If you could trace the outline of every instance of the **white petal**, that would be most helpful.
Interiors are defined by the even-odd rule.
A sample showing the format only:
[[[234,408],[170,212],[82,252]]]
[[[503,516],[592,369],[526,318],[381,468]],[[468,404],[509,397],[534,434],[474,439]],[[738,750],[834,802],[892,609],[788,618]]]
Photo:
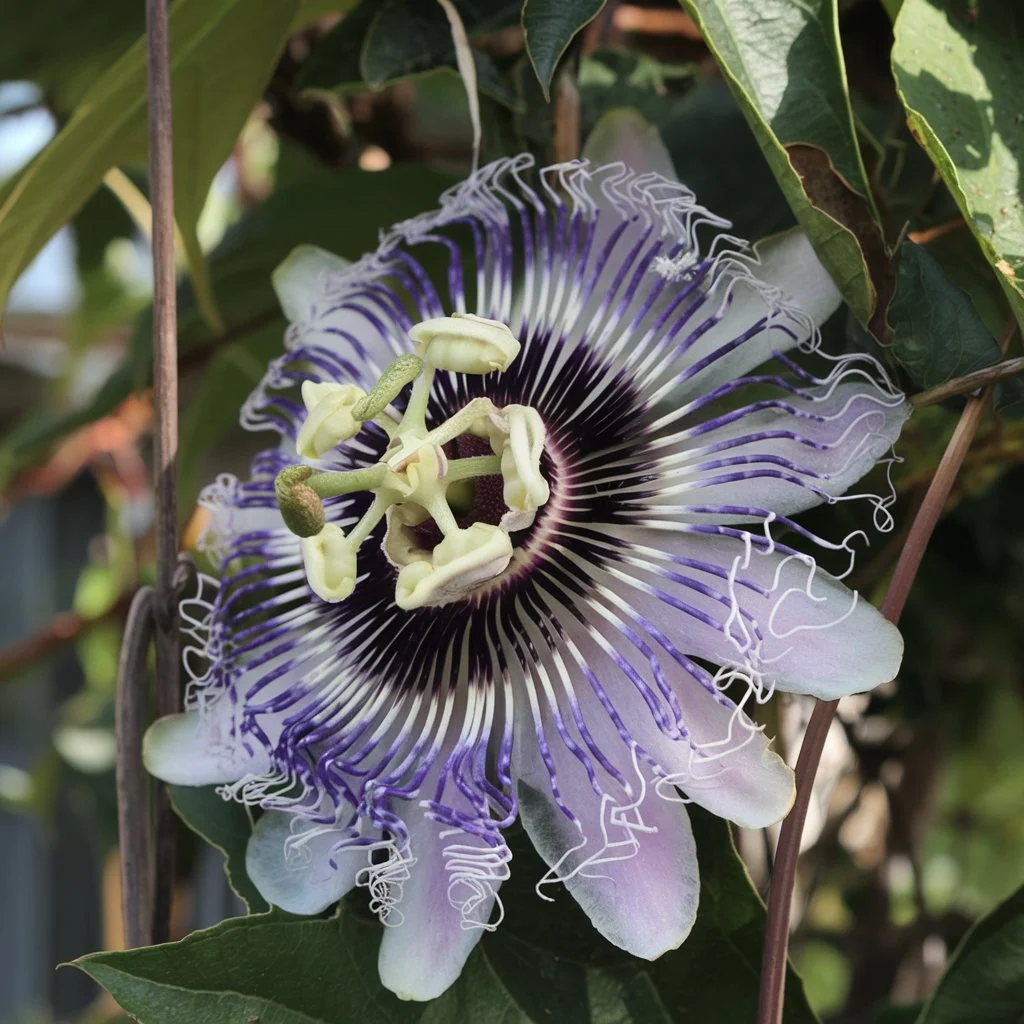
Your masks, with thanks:
[[[262,746],[256,743],[245,744],[233,733],[230,701],[222,700],[205,712],[192,711],[163,717],[152,724],[145,734],[143,745],[143,760],[148,772],[170,784],[196,786],[234,782],[251,773],[258,774],[267,772],[271,761]]]
[[[645,631],[645,598],[595,569],[592,576],[623,597],[619,605],[610,609],[613,621],[591,609],[586,616],[595,632],[605,638],[605,647],[566,608],[554,611],[587,669],[600,682],[630,737],[657,762],[661,772],[692,801],[744,827],[761,828],[777,822],[788,812],[794,797],[793,773],[769,744],[769,739],[724,693],[712,692],[673,658],[657,639]],[[573,691],[587,728],[600,750],[627,776],[630,765],[626,744],[570,651],[561,658],[571,674]],[[684,734],[670,737],[659,725],[649,706],[623,668],[622,661],[654,693],[659,692],[654,670],[671,688]],[[624,632],[629,628],[648,648],[642,652]],[[673,644],[683,648],[679,627],[667,634]]]
[[[709,360],[697,373],[686,369],[687,375],[671,391],[670,402],[677,404],[704,393],[724,383],[747,374],[778,354],[809,340],[815,330],[839,306],[840,295],[814,253],[806,236],[796,228],[766,239],[755,249],[762,262],[751,267],[748,275],[727,275],[720,278],[710,293],[702,310],[684,328],[682,333],[697,331],[713,314],[722,317],[678,355],[682,370]],[[764,319],[767,323],[735,348],[729,346]],[[795,306],[806,316],[797,318],[782,312],[783,299],[788,306]]]
[[[816,255],[807,235],[798,227],[764,238],[753,247],[760,260],[757,276],[763,281],[779,290],[786,300],[810,316],[816,325],[821,326],[841,304],[841,295],[825,268]]]
[[[673,181],[678,180],[670,155],[656,127],[651,124],[634,108],[620,107],[609,111],[602,116],[589,135],[583,147],[582,156],[596,167],[620,162],[639,173],[655,172]]]
[[[314,245],[298,245],[272,273],[272,281],[282,309],[289,321],[297,323],[305,322],[310,318],[312,310],[323,301],[325,276],[338,273],[351,265],[348,261]]]
[[[411,866],[409,879],[403,883],[402,896],[392,914],[399,913],[401,923],[384,928],[378,964],[382,984],[402,999],[423,1001],[437,998],[457,980],[468,957],[485,931],[472,921],[487,923],[494,901],[493,895],[474,908],[471,920],[467,920],[459,904],[467,895],[449,873],[444,851],[455,845],[479,845],[482,853],[488,850],[484,843],[458,831],[453,836],[450,829],[425,817],[419,808],[408,804],[405,816],[415,863]]]
[[[788,692],[811,694],[825,700],[868,690],[894,678],[902,660],[903,642],[899,633],[874,607],[835,578],[782,551],[767,553],[753,544],[748,549],[740,538],[683,533],[625,530],[632,542],[661,548],[679,556],[727,571],[736,565],[736,585],[733,589],[738,614],[734,614],[728,581],[707,571],[663,562],[662,571],[676,571],[710,588],[723,599],[717,599],[641,569],[629,570],[640,586],[626,595],[650,621],[686,653],[720,664],[739,665],[750,659],[763,674],[761,682]],[[715,624],[710,624],[673,606],[671,600],[684,602]]]
[[[345,827],[318,826],[286,812],[266,811],[258,821],[248,843],[246,855],[246,872],[265,900],[290,913],[310,915],[319,913],[340,899],[355,885],[358,872],[368,864],[365,847],[338,848],[339,844],[354,837],[353,830]]]
[[[578,827],[552,799],[549,779],[533,738],[520,732],[515,768],[521,820],[537,851],[606,939],[638,957],[652,960],[683,943],[695,920],[700,888],[695,845],[684,804],[659,798],[646,775],[643,781],[635,771],[629,778],[635,789],[632,798],[600,768],[596,774],[607,794],[605,801],[595,792],[579,762],[563,746],[553,729],[547,730],[561,798],[578,819]]]
[[[894,444],[910,412],[909,403],[853,380],[833,388],[815,387],[801,396],[778,394],[784,407],[756,409],[734,418],[732,414],[722,418],[721,424],[667,446],[658,463],[663,479],[662,493],[651,498],[652,504],[744,506],[767,509],[786,517],[820,504],[827,496],[839,497],[875,466]],[[745,520],[727,512],[706,515],[688,514],[687,518],[725,524]]]

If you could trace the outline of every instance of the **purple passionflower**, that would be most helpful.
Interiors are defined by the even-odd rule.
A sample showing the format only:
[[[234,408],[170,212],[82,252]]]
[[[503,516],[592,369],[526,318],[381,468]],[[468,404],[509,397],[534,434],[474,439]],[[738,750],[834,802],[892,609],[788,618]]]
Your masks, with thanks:
[[[256,456],[249,481],[223,476],[201,499],[213,513],[205,544],[220,562],[220,582],[182,608],[193,641],[185,656],[192,679],[185,713],[156,722],[146,738],[147,765],[158,777],[183,785],[222,784],[222,794],[264,808],[248,847],[249,876],[268,901],[295,913],[318,913],[360,885],[386,926],[378,960],[383,984],[404,998],[435,998],[457,978],[476,941],[501,919],[499,891],[512,859],[502,832],[518,817],[550,870],[537,887],[561,881],[608,941],[651,959],[681,944],[695,920],[700,880],[686,805],[690,800],[744,827],[764,828],[785,816],[794,797],[793,775],[743,708],[777,690],[832,699],[894,678],[903,652],[899,632],[806,553],[820,547],[852,561],[853,538],[830,544],[791,520],[795,513],[836,500],[891,450],[909,408],[871,357],[824,358],[816,329],[840,299],[802,234],[786,233],[753,253],[675,180],[613,164],[572,163],[536,170],[527,156],[490,164],[444,195],[440,209],[396,226],[375,252],[354,264],[302,247],[274,277],[289,326],[287,347],[243,410],[246,427],[278,431],[282,442]],[[872,502],[883,520],[890,498],[847,494]],[[425,268],[444,267],[440,290]]]

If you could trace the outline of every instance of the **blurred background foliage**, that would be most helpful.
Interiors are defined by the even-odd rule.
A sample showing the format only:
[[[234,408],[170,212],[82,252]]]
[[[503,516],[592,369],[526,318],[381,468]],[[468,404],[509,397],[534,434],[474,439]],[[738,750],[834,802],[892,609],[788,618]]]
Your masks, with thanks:
[[[120,944],[112,703],[121,627],[132,592],[151,578],[153,561],[143,9],[138,0],[0,0],[0,305],[6,303],[0,352],[0,544],[6,567],[0,626],[0,1021],[117,1020],[117,1007],[82,975],[52,964]],[[849,302],[824,329],[829,347],[872,350],[913,394],[998,360],[1007,325],[1024,312],[1024,217],[1020,197],[1024,15],[1015,0],[692,0],[527,0],[457,0],[473,46],[483,117],[483,159],[528,151],[543,162],[572,156],[607,112],[632,107],[658,130],[682,181],[750,240],[801,223]],[[793,956],[807,993],[792,979],[786,1021],[888,1022],[1019,1021],[1024,1008],[1021,904],[1024,789],[1024,431],[1020,382],[1005,380],[975,443],[902,619],[908,655],[897,683],[843,702],[819,772],[798,883]],[[470,168],[471,126],[444,12],[423,0],[176,0],[172,7],[180,259],[181,516],[189,546],[203,525],[196,494],[218,472],[242,473],[261,440],[239,430],[238,408],[280,346],[284,323],[269,277],[295,244],[312,243],[355,259],[392,223],[427,209]],[[704,889],[699,929],[682,950],[648,972],[614,958],[564,897],[557,914],[529,908],[530,886],[509,897],[509,925],[488,942],[435,1020],[752,1020],[762,911],[775,832],[733,836],[753,882],[747,882],[722,823],[698,818]],[[266,942],[234,920],[214,933],[227,949],[320,948],[314,968],[340,976],[330,1000],[312,1009],[298,993],[286,1012],[344,1021],[360,984],[377,983],[372,965],[339,970],[340,946],[373,960],[358,911],[346,909],[339,920],[260,919]],[[902,437],[891,473],[896,529],[860,553],[854,584],[877,600],[958,414],[958,399],[919,410]],[[178,933],[244,911],[221,877],[220,857],[183,828]],[[95,959],[87,969],[145,1021],[160,979],[150,963]],[[251,822],[210,817],[209,800],[184,796],[178,808],[188,825],[226,851],[237,891],[247,895],[237,855]],[[809,707],[777,701],[768,724],[792,762]],[[871,525],[842,504],[817,512],[830,536]],[[362,1020],[418,1020],[424,1010],[380,1004]],[[173,984],[201,968],[185,945]],[[198,1001],[154,1020],[194,1020],[204,1005]],[[487,1012],[466,1010],[468,991]]]

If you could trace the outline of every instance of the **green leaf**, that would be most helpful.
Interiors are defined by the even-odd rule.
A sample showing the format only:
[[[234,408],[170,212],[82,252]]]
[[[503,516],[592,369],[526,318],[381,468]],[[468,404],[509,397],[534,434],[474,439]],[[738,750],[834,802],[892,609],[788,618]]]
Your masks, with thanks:
[[[893,352],[916,384],[923,388],[933,387],[950,379],[992,364],[1000,359],[1000,351],[994,337],[979,316],[968,297],[952,283],[927,249],[907,240],[900,249],[898,287],[890,309],[890,321],[894,330]]]
[[[1019,110],[1024,87],[1024,7],[1014,3],[980,4],[953,3],[948,0],[905,0],[896,19],[892,65],[911,129],[932,159],[1010,299],[1018,320],[1024,325],[1024,210],[1020,190],[1024,144],[1024,117]]]
[[[16,14],[11,3],[5,6],[4,29],[0,36],[0,65],[3,80],[27,80],[37,84],[60,116],[70,112],[93,82],[109,68],[144,31],[145,8],[135,0],[48,0],[44,3],[18,4]]]
[[[957,949],[946,971],[918,1019],[919,1024],[1020,1024],[1024,1005],[1024,886],[971,928]],[[914,1],[907,0],[906,7]]]
[[[245,119],[267,83],[299,1],[285,0],[270,4],[255,4],[240,0],[177,0],[171,14],[176,217],[197,268],[199,251],[194,229],[213,176],[226,159]],[[19,175],[0,190],[0,307],[14,282],[56,230],[76,214],[113,166],[144,162],[147,150],[146,104],[147,100],[146,42],[143,36],[93,85],[61,131]]]
[[[557,64],[576,35],[598,15],[606,0],[524,0],[522,11],[522,22],[526,48],[538,78],[547,98]]]
[[[78,960],[75,964],[104,986],[127,1011],[146,1024],[221,1024],[225,1021],[259,1021],[263,1024],[382,1024],[529,1024],[532,1019],[520,1009],[501,984],[478,949],[470,959],[456,984],[433,1003],[403,1002],[381,987],[376,970],[380,928],[345,909],[338,917],[326,920],[288,919],[278,913],[231,920],[172,944],[118,953],[100,953]]]
[[[921,1003],[894,1004],[888,1003],[877,1008],[870,1020],[870,1024],[915,1024],[921,1009]]]
[[[894,285],[894,277],[857,144],[838,35],[835,0],[765,0],[754,5],[746,0],[683,0],[715,56],[795,214],[858,320],[881,342],[888,341],[885,314]]]
[[[206,363],[210,356],[230,344],[245,343],[248,356],[259,359],[267,350],[267,336],[282,337],[285,325],[269,276],[297,244],[310,243],[352,259],[376,248],[380,230],[434,206],[441,192],[456,181],[455,177],[409,163],[373,173],[356,170],[319,173],[280,188],[231,228],[209,258],[211,278],[228,328],[223,336],[212,333],[200,314],[191,284],[184,282],[178,292],[180,364],[183,374]],[[148,384],[150,377],[150,320],[148,312],[138,321],[124,361],[85,408],[69,413],[63,410],[42,410],[13,429],[0,444],[0,480],[39,457],[45,448],[70,431],[110,413],[126,396]],[[188,415],[184,416],[181,456],[187,466],[218,440],[215,433],[205,433]],[[239,405],[234,405],[230,419],[225,408],[217,419],[220,429],[237,420]],[[241,384],[227,400],[239,399]]]
[[[245,856],[247,843],[252,831],[252,821],[247,808],[243,805],[220,797],[213,786],[201,787],[169,786],[169,794],[174,810],[189,828],[224,855],[224,870],[232,890],[245,904],[250,913],[259,913],[271,909],[245,873]]]
[[[423,1009],[415,1004],[404,1004],[381,990],[375,975],[375,929],[347,914],[340,919],[318,920],[284,919],[276,914],[229,920],[176,943],[118,953],[100,953],[78,960],[75,964],[104,986],[126,1011],[147,1024],[216,1024],[252,1021],[277,1024],[335,1024],[356,1020],[370,1024],[395,1024],[418,1019]]]
[[[344,92],[372,87],[380,88],[402,79],[437,71],[457,72],[450,26],[443,9],[433,0],[364,0],[320,40],[298,76],[295,88]],[[481,0],[460,0],[456,4],[470,38],[482,32],[491,32],[514,24],[519,12],[519,0],[500,0],[495,5]],[[495,61],[487,54],[474,48],[473,53],[480,92],[513,109],[520,105],[514,89],[503,77]]]
[[[356,0],[300,0],[289,35],[306,27],[316,20],[329,16],[336,16],[346,12],[355,6]]]
[[[495,933],[484,938],[483,947],[490,964],[512,996],[538,1020],[559,1019],[554,999],[563,1007],[577,1005],[584,990],[590,994],[592,1019],[599,1020],[595,992],[619,1002],[621,1017],[607,1017],[646,1024],[650,1021],[746,1021],[755,1019],[765,918],[764,906],[734,846],[727,823],[694,805],[687,807],[696,840],[702,891],[695,927],[683,945],[652,963],[638,960],[602,939],[569,894],[560,888],[549,890],[554,902],[539,901],[533,887],[546,868],[519,828],[508,835],[514,868],[501,890],[507,916]],[[789,970],[784,1024],[812,1024],[816,1021],[797,975]]]

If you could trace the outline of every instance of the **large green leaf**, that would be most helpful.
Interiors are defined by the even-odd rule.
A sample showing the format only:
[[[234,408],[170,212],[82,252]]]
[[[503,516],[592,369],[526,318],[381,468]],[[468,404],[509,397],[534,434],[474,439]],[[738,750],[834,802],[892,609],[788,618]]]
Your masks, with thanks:
[[[339,917],[326,920],[287,919],[277,914],[230,920],[175,944],[120,953],[100,953],[76,963],[109,991],[126,1010],[145,1024],[221,1024],[225,1021],[260,1021],[269,1024],[403,1024],[529,1024],[533,1020],[516,1002],[496,976],[480,949],[471,957],[460,979],[448,992],[430,1004],[403,1002],[381,987],[376,973],[379,927],[344,909]]]
[[[176,216],[194,269],[202,266],[194,228],[213,176],[226,159],[242,125],[269,78],[290,25],[299,10],[299,0],[279,0],[271,5],[253,0],[177,0],[171,14]],[[0,190],[0,307],[4,302],[12,284],[56,230],[76,214],[113,166],[144,162],[147,150],[147,100],[146,39],[142,36],[94,83],[61,131],[16,178]]]
[[[896,19],[892,60],[894,73],[912,130],[930,155],[1010,299],[1019,320],[1024,325],[1024,209],[1020,192],[1024,141],[1024,120],[1020,114],[1024,80],[1024,6],[1014,2],[975,4],[947,0],[905,0]]]
[[[575,36],[600,12],[606,0],[525,0],[522,9],[522,23],[527,51],[546,96],[548,96],[552,79],[558,62]]]
[[[838,36],[836,0],[764,0],[755,4],[744,0],[681,0],[694,18],[736,96],[770,166],[797,217],[856,317],[880,342],[889,340],[885,314],[894,285],[893,273],[857,145]]]
[[[1024,1018],[1024,886],[978,923],[963,940],[935,991],[918,1019],[918,1024],[1017,1024]],[[907,0],[908,7],[914,0]]]
[[[363,0],[319,41],[311,56],[304,64],[296,84],[299,89],[333,90],[343,92],[369,87],[379,88],[401,79],[441,70],[455,73],[456,63],[450,25],[442,8],[433,0]],[[457,0],[456,5],[471,39],[477,34],[507,27],[514,23],[519,14],[520,0],[499,0],[495,4],[483,0]],[[508,107],[519,106],[513,86],[503,78],[495,61],[474,47],[473,54],[480,91]]]
[[[7,0],[0,7],[0,18],[4,27],[0,35],[0,75],[4,80],[29,80],[38,85],[59,114],[68,114],[89,86],[119,58],[144,30],[145,7],[136,0],[50,0],[44,3],[20,3],[16,0]]]
[[[540,902],[532,887],[545,869],[521,833],[513,835],[515,871],[501,891],[509,916],[495,934],[486,935],[453,988],[431,1004],[402,1003],[379,985],[375,963],[380,928],[345,906],[338,918],[314,920],[291,918],[276,913],[228,921],[174,944],[126,952],[96,954],[76,962],[144,1024],[199,1024],[256,1018],[278,1024],[346,1024],[353,1020],[374,1024],[475,1024],[512,1021],[527,1024],[557,1020],[573,1024],[665,1024],[695,1020],[738,1021],[753,1020],[765,910],[734,849],[725,823],[698,809],[692,812],[702,875],[702,901],[696,927],[682,947],[650,965],[604,943],[566,892],[557,893],[555,904]],[[814,1020],[795,975],[790,975],[785,1024],[813,1024]]]
[[[245,903],[248,910],[256,913],[269,910],[269,906],[249,879],[245,870],[246,847],[252,831],[252,822],[248,808],[234,801],[226,801],[216,793],[216,787],[170,786],[169,791],[172,804],[176,812],[189,828],[224,855],[224,870],[232,890]]]
[[[4,0],[0,5],[0,16],[4,29],[0,36],[0,75],[3,79],[32,81],[41,87],[48,103],[61,116],[70,114],[88,88],[137,40],[144,30],[145,5],[137,0],[48,0],[41,3],[24,3],[19,0]],[[353,5],[354,0],[300,0],[292,27],[297,30],[316,18],[342,11]]]
[[[1001,357],[999,346],[966,294],[951,281],[935,258],[922,246],[906,240],[900,250],[898,288],[890,308],[890,321],[894,329],[893,352],[918,386],[928,388],[997,362]],[[1000,405],[1019,401],[1022,397],[1021,381],[1014,380],[1003,383],[999,394]]]

